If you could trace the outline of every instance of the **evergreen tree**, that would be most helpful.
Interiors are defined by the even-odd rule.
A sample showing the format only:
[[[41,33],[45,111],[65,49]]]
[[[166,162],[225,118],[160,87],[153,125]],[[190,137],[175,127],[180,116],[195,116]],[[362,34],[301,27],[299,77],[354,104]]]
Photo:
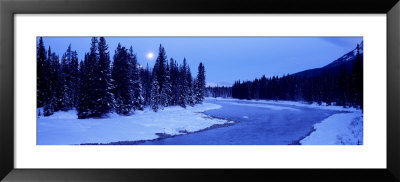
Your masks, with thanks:
[[[338,105],[347,106],[348,104],[349,98],[349,94],[351,89],[349,87],[349,80],[346,68],[346,66],[342,65],[344,66],[341,66],[340,72],[338,80],[338,94],[337,103]]]
[[[104,37],[100,37],[99,39],[98,46],[98,64],[95,66],[98,67],[96,74],[96,98],[97,96],[96,109],[100,115],[103,114],[110,112],[113,103],[112,96],[111,70],[110,65],[110,58],[108,48],[108,46]]]
[[[76,51],[72,51],[71,49],[71,45],[69,45],[66,52],[64,54],[62,58],[61,66],[60,75],[59,79],[63,79],[59,81],[63,84],[61,92],[62,92],[62,96],[60,102],[60,109],[63,110],[67,110],[71,109],[76,106],[75,102],[76,98],[76,91],[78,72],[78,60]]]
[[[154,69],[153,68],[153,72],[155,72],[155,75],[157,79],[158,83],[160,87],[159,93],[161,93],[161,91],[163,88],[165,78],[165,74],[166,68],[165,70],[167,58],[166,53],[164,48],[160,43],[159,50],[158,57],[157,57]]]
[[[186,70],[187,76],[186,74],[187,83],[186,87],[187,93],[186,98],[187,96],[187,102],[190,106],[194,106],[195,102],[193,88],[192,77],[189,65],[187,65],[187,72]]]
[[[193,95],[194,103],[196,104],[200,104],[199,97],[198,97],[200,92],[199,87],[198,81],[197,77],[193,79],[193,85],[192,83],[193,87]]]
[[[49,47],[48,51],[48,55],[43,67],[43,72],[44,70],[43,76],[46,77],[42,80],[42,84],[46,86],[42,91],[47,95],[44,97],[43,104],[43,115],[46,116],[52,115],[56,110],[57,97],[56,96],[56,85],[58,77],[58,72],[54,72],[58,69],[59,65],[54,63],[58,63],[58,59],[53,52],[53,55],[51,52],[51,48]]]
[[[44,66],[46,59],[46,51],[44,45],[44,43],[42,37],[40,37],[39,40],[37,47],[37,107],[43,107],[43,103],[45,95],[44,91],[42,90],[46,88],[46,87],[44,83],[45,79],[44,74],[43,68],[44,70]]]
[[[67,70],[68,72],[67,67],[66,55],[64,53],[61,58],[61,62],[60,67],[58,79],[59,94],[58,101],[58,109],[56,110],[60,110],[65,111],[69,109],[67,109],[68,97],[68,87],[65,85],[67,84],[66,82]]]
[[[133,109],[143,110],[144,105],[144,99],[142,96],[142,86],[139,75],[139,70],[137,62],[136,54],[133,53],[133,50],[132,45],[129,50],[129,56],[128,54],[131,71],[131,79],[132,89],[133,96],[132,94]]]
[[[178,105],[179,95],[179,80],[178,82],[179,76],[179,69],[176,62],[172,57],[170,60],[169,69],[169,71],[171,87],[171,100],[170,105]]]
[[[99,57],[98,50],[98,41],[97,37],[92,37],[90,51],[87,56],[87,63],[85,66],[87,83],[86,91],[87,89],[88,96],[87,94],[88,99],[87,103],[88,109],[88,117],[100,117],[102,116],[102,112],[98,109],[99,100],[101,100],[100,93],[99,95],[100,90],[98,87],[98,79],[99,81],[98,73],[99,69],[98,64]]]
[[[356,51],[356,59],[352,67],[352,76],[351,74],[352,79],[351,81],[353,86],[352,90],[353,106],[361,106],[359,107],[363,108],[363,66],[362,59],[360,55],[360,48],[359,44],[357,44]]]
[[[64,110],[66,110],[65,99],[65,81],[63,72],[62,61],[62,57],[61,60],[58,61],[56,69],[54,74],[56,82],[55,84],[56,98],[56,104],[55,111]],[[57,55],[57,60],[59,59]]]
[[[147,63],[146,69],[142,69],[140,70],[141,80],[140,78],[142,85],[143,89],[142,90],[142,95],[144,99],[144,105],[150,105],[151,103],[151,84],[152,86],[151,72],[148,64]]]
[[[107,99],[107,94],[108,88],[104,77],[106,77],[108,72],[107,68],[108,62],[108,52],[106,52],[106,45],[103,39],[100,46],[97,37],[92,37],[91,42],[90,53],[85,54],[85,58],[84,63],[79,66],[81,66],[79,74],[79,95],[77,109],[79,118],[96,117],[101,117],[108,112],[107,109],[109,99]],[[99,49],[103,50],[100,53]],[[105,73],[107,74],[100,74]]]
[[[157,79],[158,88],[158,94],[160,97],[160,102],[161,106],[163,106],[167,105],[167,101],[164,99],[167,99],[166,92],[165,88],[163,87],[168,84],[166,82],[165,84],[166,68],[166,59],[167,61],[166,53],[164,48],[160,43],[158,56],[157,58],[153,69],[152,74],[153,79]]]
[[[72,51],[71,64],[70,63],[71,73],[71,85],[72,95],[71,93],[72,101],[72,107],[76,107],[77,105],[78,96],[77,96],[79,81],[79,66],[78,55],[76,51]]]
[[[181,107],[186,108],[187,103],[188,104],[187,100],[188,92],[189,92],[187,86],[188,86],[187,71],[187,65],[186,58],[184,58],[183,63],[183,64],[179,69],[179,81],[178,86],[179,84],[178,93],[179,93],[178,98],[178,103]]]
[[[119,44],[115,52],[114,56],[114,60],[112,70],[113,87],[113,91],[115,102],[115,109],[118,114],[129,115],[134,108],[132,100],[133,93],[131,92],[133,91],[131,79],[132,78],[130,60],[130,56],[127,49]]]
[[[195,79],[196,81],[194,85],[195,85],[195,103],[202,103],[204,99],[205,95],[205,88],[206,84],[205,77],[205,68],[202,62],[201,64],[201,61],[198,67],[198,73],[196,79]]]
[[[172,96],[173,95],[172,90],[172,85],[170,75],[170,68],[168,62],[166,65],[166,69],[164,82],[163,89],[161,93],[161,103],[164,107],[168,107],[169,105],[173,105]]]
[[[159,88],[159,84],[155,75],[156,74],[153,74],[152,84],[151,93],[151,107],[153,111],[157,112],[161,103],[161,97],[159,91],[158,93]],[[154,73],[154,69],[153,72]]]
[[[78,101],[77,106],[78,118],[81,119],[87,118],[89,115],[89,108],[88,104],[89,100],[89,95],[87,85],[88,87],[87,67],[86,69],[88,62],[88,54],[85,54],[85,56],[84,61],[81,61],[79,67],[79,76],[78,95]]]

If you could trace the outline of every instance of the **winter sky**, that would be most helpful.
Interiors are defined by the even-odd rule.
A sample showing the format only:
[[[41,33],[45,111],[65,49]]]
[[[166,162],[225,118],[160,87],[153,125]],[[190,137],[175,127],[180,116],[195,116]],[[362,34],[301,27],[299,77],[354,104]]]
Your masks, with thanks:
[[[144,66],[148,63],[151,68],[154,64],[158,53],[158,45],[162,44],[166,51],[168,59],[172,57],[179,63],[182,63],[183,58],[186,58],[191,69],[193,77],[197,74],[197,67],[200,62],[204,63],[206,70],[206,81],[208,85],[230,85],[236,80],[252,80],[263,75],[270,76],[281,76],[285,74],[295,73],[303,70],[321,67],[335,60],[356,47],[363,39],[362,37],[105,37],[109,47],[111,61],[118,43],[128,48],[132,46],[135,53],[137,54],[138,62]],[[61,57],[66,50],[70,43],[73,50],[77,50],[79,59],[83,59],[85,52],[89,52],[91,37],[43,37],[44,42],[46,49],[51,45],[51,50]],[[150,54],[154,54],[153,58]]]

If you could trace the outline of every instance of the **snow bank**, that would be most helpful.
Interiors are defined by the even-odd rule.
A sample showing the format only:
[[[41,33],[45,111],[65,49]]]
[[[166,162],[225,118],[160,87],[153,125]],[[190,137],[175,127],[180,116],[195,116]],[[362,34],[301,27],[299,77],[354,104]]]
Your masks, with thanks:
[[[222,103],[234,105],[244,106],[253,107],[258,107],[265,108],[273,110],[287,110],[298,111],[298,109],[293,108],[289,107],[279,106],[274,105],[258,104],[251,103],[251,104],[242,103],[232,102],[220,102]]]
[[[324,120],[320,123],[315,124],[314,127],[315,131],[308,136],[299,142],[303,145],[363,145],[363,115],[361,111],[356,111],[351,113],[343,113],[335,114],[331,116]]]
[[[276,100],[278,101],[272,100],[243,100],[232,98],[224,98],[216,97],[218,98],[207,97],[206,100],[210,100],[210,101],[214,100],[225,101],[230,101],[245,102],[254,103],[273,104],[277,104],[281,105],[294,106],[310,108],[321,109],[333,110],[337,111],[354,112],[359,111],[359,109],[351,107],[347,108],[345,108],[342,106],[336,106],[332,105],[328,106],[325,102],[320,105],[314,102],[315,103],[310,104],[305,102],[298,101],[294,101]]]
[[[185,109],[178,106],[167,107],[163,110],[159,110],[158,112],[154,112],[148,108],[143,111],[135,111],[135,114],[130,116],[121,116],[117,114],[109,114],[107,118],[97,119],[78,119],[75,110],[57,112],[50,116],[46,117],[39,116],[37,120],[37,145],[60,145],[90,143],[107,143],[121,141],[131,141],[155,139],[159,137],[155,133],[161,133],[169,135],[179,135],[204,129],[216,124],[224,124],[231,121],[213,118],[201,113],[207,110],[216,109],[220,108],[220,105],[210,103],[206,103],[192,107],[189,106]]]

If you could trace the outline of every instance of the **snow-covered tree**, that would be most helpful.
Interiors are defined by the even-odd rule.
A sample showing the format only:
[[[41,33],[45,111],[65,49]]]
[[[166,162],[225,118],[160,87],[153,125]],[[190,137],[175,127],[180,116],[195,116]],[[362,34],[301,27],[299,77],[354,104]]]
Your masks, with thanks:
[[[178,99],[178,103],[181,107],[186,108],[186,106],[188,103],[188,97],[187,99],[188,93],[188,88],[187,69],[187,65],[186,58],[184,58],[182,67],[181,65],[179,69],[179,78],[180,76],[179,82],[178,93],[179,91]]]
[[[100,93],[101,93],[99,86],[99,63],[98,42],[98,38],[96,37],[92,37],[91,42],[90,52],[88,54],[88,61],[86,66],[87,80],[87,90],[89,99],[88,100],[89,113],[88,117],[100,117],[104,114],[102,110],[100,109],[98,105],[100,102],[102,97]]]
[[[108,113],[111,109],[113,104],[112,95],[111,71],[110,64],[110,58],[108,48],[108,46],[104,37],[100,37],[99,39],[98,48],[98,60],[96,76],[96,88],[97,86],[96,95],[97,93],[96,109],[99,113],[103,114]]]
[[[179,75],[179,69],[176,62],[172,57],[170,60],[169,69],[169,71],[171,87],[171,100],[170,105],[178,105],[179,91],[179,81],[178,83]]]
[[[45,91],[44,90],[46,87],[45,83],[44,83],[46,78],[45,77],[44,73],[45,73],[44,69],[45,65],[44,66],[46,59],[46,51],[44,45],[43,38],[41,37],[40,36],[39,41],[37,47],[37,107],[42,107],[45,95]]]
[[[83,119],[89,116],[89,104],[88,106],[89,101],[89,97],[88,88],[87,89],[88,84],[87,69],[86,69],[88,62],[88,54],[85,54],[85,56],[84,61],[81,61],[79,67],[79,75],[78,94],[78,102],[76,107],[78,116],[79,119]]]
[[[62,96],[60,99],[60,107],[59,109],[63,110],[67,110],[71,109],[76,106],[76,95],[78,76],[78,61],[77,52],[71,50],[71,45],[69,45],[65,53],[63,54],[60,67],[60,73],[59,82],[64,85],[61,85],[62,88],[61,93],[62,91]]]
[[[205,68],[202,62],[201,64],[201,61],[198,67],[198,72],[197,76],[195,80],[196,80],[194,84],[195,100],[195,102],[196,104],[201,103],[203,102],[205,95],[205,89],[206,84],[205,79]]]
[[[159,108],[159,106],[161,103],[161,97],[159,91],[158,93],[159,88],[159,84],[156,78],[153,73],[152,85],[151,92],[151,107],[153,111],[157,112]]]
[[[189,65],[187,67],[187,72],[186,70],[187,76],[186,74],[187,83],[186,87],[187,93],[187,102],[190,106],[194,106],[195,102],[194,97],[193,87],[191,71]]]
[[[72,54],[71,51],[71,45],[69,45],[67,49],[67,50],[62,57],[61,64],[61,71],[63,82],[63,93],[62,102],[63,108],[60,109],[63,110],[68,110],[72,108],[73,102],[73,98],[71,97],[72,93],[71,82],[71,73],[70,66]]]
[[[131,79],[131,67],[129,61],[129,54],[127,49],[119,44],[115,52],[114,56],[114,60],[112,69],[113,89],[114,98],[115,102],[115,109],[118,114],[126,115],[130,114],[134,106],[132,101],[133,91]]]
[[[85,54],[85,58],[84,63],[80,63],[79,84],[79,100],[77,108],[79,118],[94,117],[101,117],[108,112],[109,112],[110,108],[111,97],[110,90],[110,71],[109,64],[110,66],[109,55],[107,49],[108,47],[106,43],[104,38],[100,38],[100,43],[98,37],[92,37],[91,42],[90,53]]]
[[[168,107],[168,106],[172,105],[172,85],[170,77],[170,69],[168,64],[167,62],[166,67],[165,78],[163,88],[161,92],[161,103],[164,107]]]
[[[193,79],[193,93],[194,103],[196,104],[200,104],[201,102],[199,100],[199,91],[200,93],[199,88],[199,86],[197,77]]]
[[[159,50],[158,57],[157,57],[155,65],[153,71],[159,84],[160,88],[159,92],[160,94],[163,87],[166,73],[166,64],[167,58],[166,53],[164,48],[160,43]]]
[[[105,114],[113,110],[120,114],[129,115],[136,109],[141,110],[147,105],[151,107],[154,111],[173,105],[179,105],[184,108],[188,105],[192,106],[197,103],[201,103],[204,98],[205,79],[204,70],[204,66],[200,63],[198,76],[193,80],[190,69],[185,57],[182,65],[178,65],[175,60],[171,58],[168,64],[164,47],[160,45],[157,59],[152,70],[147,66],[145,70],[138,64],[136,54],[133,53],[133,48],[127,49],[119,44],[115,51],[113,63],[111,64],[108,46],[104,37],[92,37],[89,52],[85,53],[84,60],[79,63],[77,52],[72,50],[70,44],[60,60],[56,53],[51,52],[50,46],[48,52],[44,48],[44,44],[42,38],[38,39],[37,53],[38,73],[37,79],[38,83],[37,87],[38,107],[44,107],[43,115],[48,116],[59,110],[66,110],[76,108],[80,119],[91,117],[101,117]]]
[[[76,107],[77,105],[77,101],[78,97],[77,94],[78,90],[79,72],[79,66],[78,55],[76,51],[72,51],[70,66],[71,72],[70,74],[71,78],[71,85],[72,94],[71,92],[72,103],[72,107]]]
[[[52,115],[56,110],[57,112],[57,99],[58,101],[57,94],[57,87],[59,66],[59,62],[58,58],[55,54],[51,52],[51,48],[49,46],[47,60],[45,61],[44,72],[45,70],[44,76],[47,78],[41,81],[46,84],[46,89],[42,90],[46,92],[46,97],[44,97],[43,104],[43,115],[46,116]]]
[[[158,88],[158,94],[160,97],[160,104],[162,107],[167,106],[168,106],[167,95],[167,90],[163,87],[168,85],[168,83],[165,83],[166,77],[166,64],[167,58],[166,53],[164,48],[160,43],[159,50],[159,51],[154,67],[153,66],[152,77],[153,79],[152,86],[155,78],[157,80]],[[153,92],[153,86],[152,89],[152,95],[154,95]],[[153,101],[152,104],[154,104]]]
[[[356,51],[356,59],[352,66],[351,81],[352,88],[351,92],[353,100],[353,105],[356,106],[360,106],[360,108],[363,108],[363,61],[361,56],[360,55],[360,46],[361,45],[357,44]]]
[[[151,72],[148,63],[145,69],[140,69],[140,73],[142,89],[142,96],[144,99],[144,105],[149,105],[151,104],[150,100],[151,94],[151,87],[152,81],[151,77],[152,73]]]
[[[139,70],[137,62],[136,54],[133,53],[133,50],[132,45],[129,50],[129,60],[131,71],[131,81],[130,79],[132,86],[132,97],[133,109],[138,110],[143,110],[144,104],[144,99],[142,96],[142,86],[139,75]]]

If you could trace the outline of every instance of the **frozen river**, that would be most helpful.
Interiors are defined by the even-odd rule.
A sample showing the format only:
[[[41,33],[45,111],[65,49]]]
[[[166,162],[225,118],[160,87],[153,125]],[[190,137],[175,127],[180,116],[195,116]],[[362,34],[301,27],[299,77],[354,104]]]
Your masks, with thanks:
[[[222,106],[223,108],[206,111],[205,114],[214,117],[229,119],[237,122],[236,124],[229,126],[212,129],[200,132],[193,133],[152,141],[148,141],[139,144],[152,145],[285,145],[292,144],[311,132],[314,124],[320,122],[330,116],[340,112],[331,110],[280,104],[263,103],[240,100],[227,100],[207,99],[206,102],[214,103]]]

